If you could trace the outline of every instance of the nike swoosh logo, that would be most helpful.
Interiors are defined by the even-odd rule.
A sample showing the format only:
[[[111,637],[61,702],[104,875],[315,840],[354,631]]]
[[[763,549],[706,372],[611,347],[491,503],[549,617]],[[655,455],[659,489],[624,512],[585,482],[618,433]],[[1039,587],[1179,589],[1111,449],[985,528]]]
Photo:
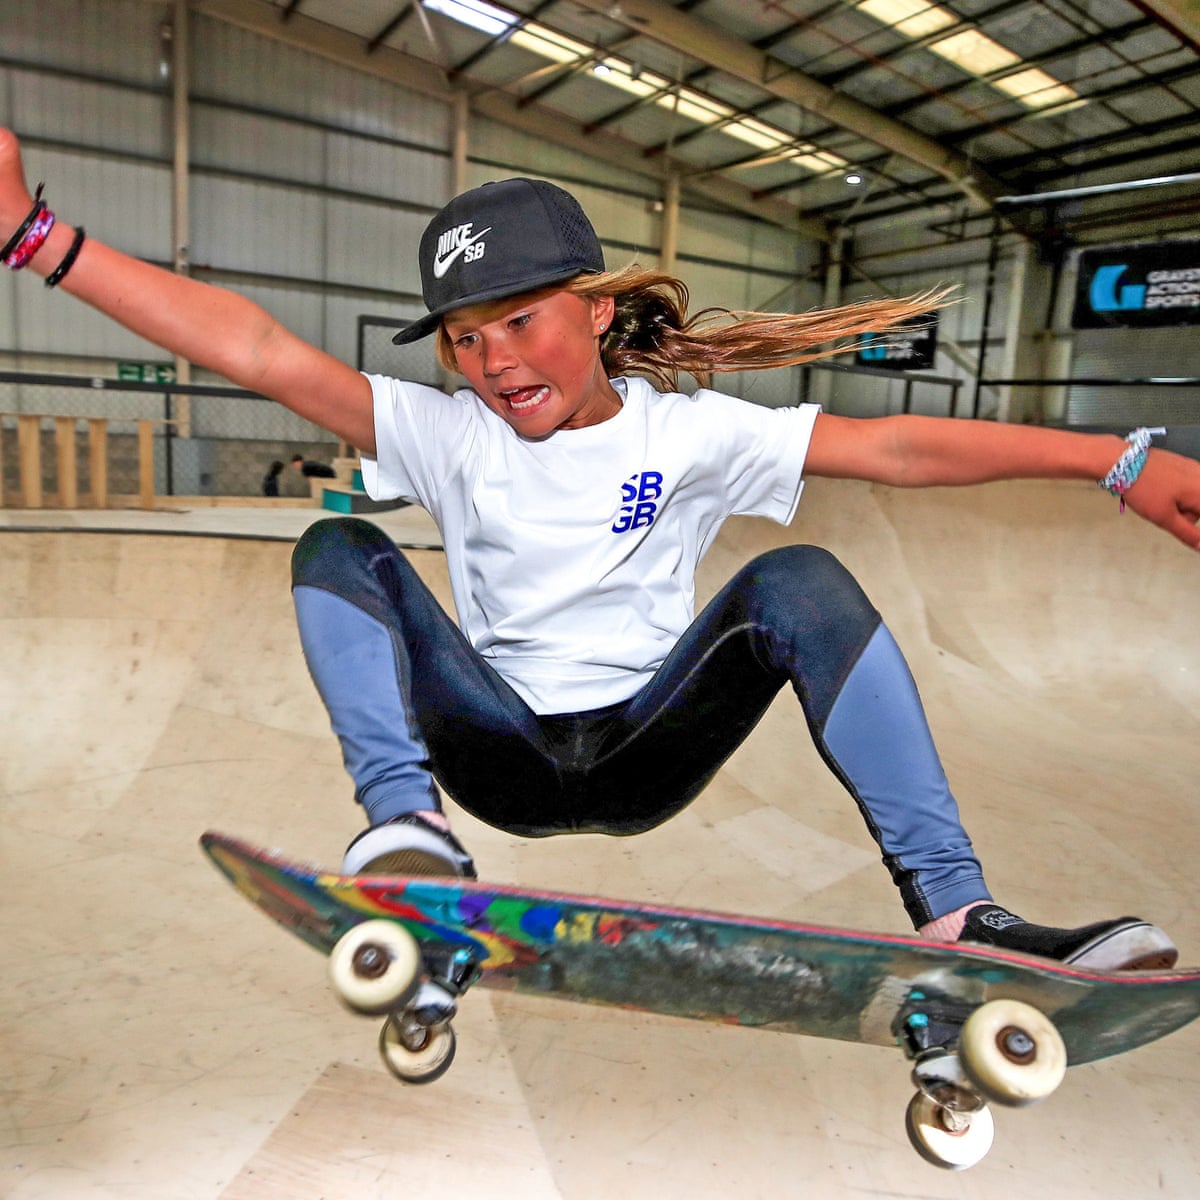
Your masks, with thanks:
[[[459,244],[444,257],[435,257],[433,265],[433,273],[435,278],[441,279],[446,272],[458,257],[468,248],[489,232],[491,227],[487,227],[469,239]]]

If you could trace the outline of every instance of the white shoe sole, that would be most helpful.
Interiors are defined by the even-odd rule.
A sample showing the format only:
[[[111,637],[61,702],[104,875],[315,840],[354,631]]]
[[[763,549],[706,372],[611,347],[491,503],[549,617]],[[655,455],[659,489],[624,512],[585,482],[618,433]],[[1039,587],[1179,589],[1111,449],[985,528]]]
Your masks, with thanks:
[[[342,873],[346,875],[384,875],[462,877],[462,869],[452,856],[452,852],[436,831],[413,824],[376,826],[355,840],[348,849],[342,863]]]
[[[1178,960],[1178,950],[1162,930],[1146,921],[1136,924],[1119,927],[1097,937],[1063,960],[1065,964],[1100,971],[1145,970],[1170,969]]]

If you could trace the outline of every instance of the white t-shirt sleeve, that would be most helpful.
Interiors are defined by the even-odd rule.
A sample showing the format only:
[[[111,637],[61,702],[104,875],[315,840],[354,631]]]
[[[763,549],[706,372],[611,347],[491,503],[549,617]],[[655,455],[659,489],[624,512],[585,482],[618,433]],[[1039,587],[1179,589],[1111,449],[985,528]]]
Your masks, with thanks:
[[[821,406],[807,403],[794,407],[768,408],[716,392],[698,391],[708,409],[704,419],[714,421],[717,459],[733,514],[765,517],[785,526],[793,519],[803,488],[803,469],[815,422]]]
[[[363,484],[369,496],[377,500],[402,499],[416,502],[433,512],[443,486],[454,467],[454,458],[470,434],[470,411],[464,400],[429,386],[379,375],[366,375],[373,391],[376,457],[361,457]]]

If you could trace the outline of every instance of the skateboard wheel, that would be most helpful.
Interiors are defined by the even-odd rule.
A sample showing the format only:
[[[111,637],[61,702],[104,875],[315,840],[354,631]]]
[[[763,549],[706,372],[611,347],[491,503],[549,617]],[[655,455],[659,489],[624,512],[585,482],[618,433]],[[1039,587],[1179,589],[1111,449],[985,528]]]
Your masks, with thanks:
[[[402,926],[383,920],[370,920],[357,925],[341,937],[329,955],[329,972],[334,988],[347,1006],[356,1011],[368,1014],[385,1012],[404,1003],[413,995],[419,982],[422,960],[416,941]]]
[[[403,1082],[413,1084],[428,1084],[441,1077],[450,1067],[456,1051],[456,1037],[449,1021],[427,1027],[416,1020],[412,1012],[392,1013],[382,1027],[379,1040],[380,1054],[389,1071]]]
[[[918,1091],[909,1103],[906,1114],[906,1130],[911,1144],[926,1161],[943,1169],[958,1170],[969,1168],[979,1162],[988,1153],[994,1138],[994,1123],[990,1112],[985,1106],[971,1113],[956,1112],[939,1104],[927,1094]]]
[[[963,1026],[959,1044],[959,1055],[965,1073],[982,1094],[995,1102],[1011,1106],[1024,1106],[1048,1096],[1062,1081],[1067,1065],[1066,1049],[1061,1036],[1049,1018],[1032,1006],[1017,1000],[1003,999],[986,1003],[974,1011]]]

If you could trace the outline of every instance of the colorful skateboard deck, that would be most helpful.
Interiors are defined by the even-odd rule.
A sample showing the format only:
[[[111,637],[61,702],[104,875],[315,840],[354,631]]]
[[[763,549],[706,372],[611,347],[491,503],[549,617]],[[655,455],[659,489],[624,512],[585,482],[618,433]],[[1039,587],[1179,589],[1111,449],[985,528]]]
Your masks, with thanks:
[[[341,876],[271,854],[215,832],[200,839],[205,852],[243,895],[293,934],[327,955],[349,929],[376,918],[403,925],[423,949],[452,947],[472,954],[483,986],[667,1014],[879,1045],[902,1043],[906,1024],[961,1014],[997,998],[1025,1001],[1050,1018],[1064,1041],[1069,1064],[1077,1065],[1128,1051],[1169,1034],[1200,1016],[1200,970],[1103,974],[989,948],[939,944],[913,938],[606,900],[463,881]]]

